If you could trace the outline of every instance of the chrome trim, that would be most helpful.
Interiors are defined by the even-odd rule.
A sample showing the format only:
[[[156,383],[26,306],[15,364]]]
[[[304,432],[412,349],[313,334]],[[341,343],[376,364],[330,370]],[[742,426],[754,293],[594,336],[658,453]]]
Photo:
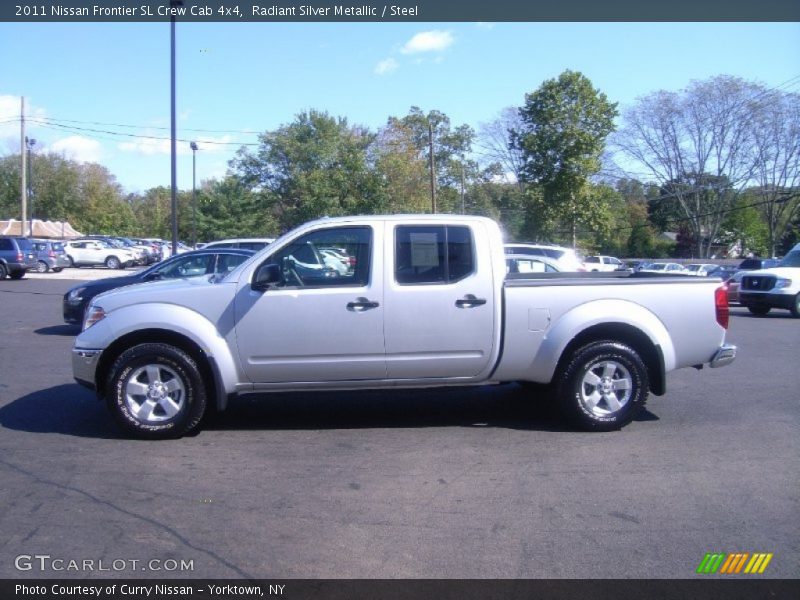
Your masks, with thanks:
[[[724,344],[716,351],[710,362],[710,368],[716,368],[726,366],[733,362],[736,356],[737,348],[735,345],[728,344]]]

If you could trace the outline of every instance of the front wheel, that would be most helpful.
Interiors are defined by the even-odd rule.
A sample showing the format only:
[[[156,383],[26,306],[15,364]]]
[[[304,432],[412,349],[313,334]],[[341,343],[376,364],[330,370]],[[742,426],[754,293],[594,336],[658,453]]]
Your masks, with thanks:
[[[49,268],[47,264],[43,261],[39,261],[37,264],[36,271],[39,273],[44,273],[48,272]]]
[[[135,346],[124,352],[116,360],[111,370],[107,386],[107,403],[117,422],[129,433],[141,438],[162,439],[180,437],[198,426],[206,409],[206,391],[202,376],[195,361],[183,350],[166,344],[156,343],[146,343]]]
[[[770,311],[772,307],[766,306],[747,306],[750,313],[756,316],[763,316],[767,315]]]
[[[649,391],[647,370],[641,358],[635,350],[620,342],[607,340],[591,343],[579,349],[557,378],[556,386],[557,394],[562,410],[582,429],[594,431],[608,431],[621,428],[635,418],[644,407]]]
[[[121,263],[118,258],[114,256],[111,256],[106,259],[105,264],[108,269],[121,269]]]

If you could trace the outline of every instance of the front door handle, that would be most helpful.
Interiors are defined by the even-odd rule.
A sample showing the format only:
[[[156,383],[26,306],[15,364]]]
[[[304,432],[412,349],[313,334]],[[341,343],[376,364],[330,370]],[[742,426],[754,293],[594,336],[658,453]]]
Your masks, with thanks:
[[[468,294],[463,298],[455,301],[456,306],[460,308],[471,308],[479,306],[486,304],[486,299],[478,298],[472,294]]]
[[[368,299],[364,297],[360,297],[353,301],[349,302],[346,306],[348,311],[357,312],[364,312],[364,311],[379,307],[379,303]]]

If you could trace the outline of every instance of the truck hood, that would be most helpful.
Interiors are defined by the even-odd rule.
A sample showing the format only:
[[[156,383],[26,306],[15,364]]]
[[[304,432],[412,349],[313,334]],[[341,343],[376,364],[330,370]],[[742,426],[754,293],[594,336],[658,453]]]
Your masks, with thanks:
[[[145,282],[114,289],[98,295],[92,300],[92,304],[102,306],[108,313],[118,308],[134,304],[151,303],[157,302],[164,303],[179,303],[188,296],[202,294],[204,289],[226,284],[212,282],[210,276],[199,276],[190,278]]]
[[[746,276],[750,277],[755,276],[774,276],[789,279],[800,279],[800,268],[790,267],[774,267],[772,268],[746,272]]]

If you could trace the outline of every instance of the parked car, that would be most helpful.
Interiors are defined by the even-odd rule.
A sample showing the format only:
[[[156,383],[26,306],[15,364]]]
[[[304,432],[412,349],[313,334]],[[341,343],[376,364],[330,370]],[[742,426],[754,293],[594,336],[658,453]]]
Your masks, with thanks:
[[[127,276],[100,279],[81,283],[73,287],[64,295],[62,305],[64,321],[69,324],[78,324],[82,322],[86,306],[94,297],[103,292],[125,286],[140,283],[170,279],[209,275],[224,276],[255,253],[251,250],[220,248],[218,249],[206,249],[184,253]]]
[[[624,269],[624,263],[616,257],[597,255],[586,257],[583,262],[584,266],[587,271],[610,272]]]
[[[143,246],[149,247],[152,257],[153,262],[157,262],[163,259],[163,253],[162,249],[161,244],[157,243],[153,241],[141,238],[128,238],[136,244]]]
[[[739,293],[740,304],[747,307],[752,314],[759,316],[765,316],[773,308],[789,310],[794,318],[800,318],[800,244],[797,244],[775,267],[767,268],[745,273],[742,278]]]
[[[726,281],[728,292],[728,301],[732,304],[739,304],[739,293],[742,277],[749,272],[747,271],[738,271],[729,278]]]
[[[214,241],[207,243],[204,248],[224,247],[243,248],[259,251],[275,241],[275,238],[233,238],[229,239],[226,239]]]
[[[733,266],[721,265],[717,265],[716,268],[708,272],[706,276],[713,277],[717,277],[725,281],[729,280],[739,271],[738,267]]]
[[[556,261],[548,257],[542,256],[518,255],[506,255],[506,274],[513,274],[542,273],[556,272],[560,272],[561,269]]]
[[[59,272],[65,267],[71,266],[65,252],[63,242],[47,240],[32,239],[31,242],[37,254],[37,272],[44,273],[50,271]]]
[[[686,274],[683,266],[677,263],[667,262],[653,262],[638,270],[638,272],[645,273],[656,273],[679,274]]]
[[[4,279],[8,276],[12,279],[22,279],[27,271],[35,269],[37,265],[36,253],[29,238],[21,236],[0,236],[0,280]]]
[[[714,280],[686,277],[683,286],[662,278],[640,279],[602,272],[593,277],[563,274],[558,278],[506,278],[506,263],[500,227],[488,218],[450,215],[331,217],[302,225],[250,259],[219,282],[202,277],[126,287],[96,296],[87,308],[82,333],[76,338],[72,353],[73,377],[102,396],[119,425],[129,434],[151,439],[178,437],[198,427],[208,407],[224,410],[231,396],[286,390],[385,389],[484,385],[520,381],[552,385],[552,398],[580,428],[598,431],[618,430],[640,414],[649,393],[664,394],[668,372],[681,367],[731,364],[737,348],[724,342],[729,316],[725,286]],[[344,276],[306,278],[290,271],[291,256],[302,259],[299,249],[345,247],[357,260],[355,271]]]
[[[574,249],[559,246],[542,244],[514,243],[509,243],[504,245],[505,253],[512,255],[544,256],[553,259],[557,261],[562,271],[575,272],[587,271],[580,256]]]
[[[717,269],[718,265],[714,264],[706,263],[691,263],[693,264],[688,264],[683,267],[686,272],[686,274],[696,276],[708,276],[712,272]]]
[[[103,265],[110,269],[126,268],[137,263],[137,257],[127,249],[113,246],[101,240],[87,239],[81,239],[64,242],[64,248],[72,267],[93,266]]]

